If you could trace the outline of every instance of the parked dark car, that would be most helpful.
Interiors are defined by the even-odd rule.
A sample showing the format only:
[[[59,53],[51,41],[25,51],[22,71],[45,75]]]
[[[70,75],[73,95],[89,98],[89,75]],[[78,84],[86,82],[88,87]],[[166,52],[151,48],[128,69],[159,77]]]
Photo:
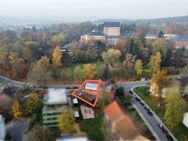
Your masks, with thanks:
[[[144,109],[147,111],[149,111],[149,108],[145,106],[144,105]]]
[[[174,141],[172,137],[168,134],[167,133],[166,137],[168,140],[169,141]]]
[[[134,94],[132,90],[129,90],[130,95],[131,94]]]
[[[137,97],[135,97],[136,101],[142,101]]]
[[[165,128],[162,124],[158,124],[158,126],[162,131],[163,133],[168,134],[167,128],[166,130]]]
[[[130,102],[124,101],[123,103],[125,107],[130,106],[132,104]]]
[[[143,106],[146,105],[142,102],[139,103]]]
[[[148,109],[148,114],[151,116],[153,116],[153,113],[149,110]]]

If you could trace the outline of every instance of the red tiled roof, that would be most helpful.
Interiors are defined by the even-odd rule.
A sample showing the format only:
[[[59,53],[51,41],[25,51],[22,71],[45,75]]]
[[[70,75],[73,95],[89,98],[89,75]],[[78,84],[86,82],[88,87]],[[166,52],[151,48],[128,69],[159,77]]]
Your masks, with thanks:
[[[130,117],[126,114],[123,111],[119,105],[116,101],[115,101],[110,104],[110,105],[106,107],[105,112],[105,114],[108,116],[109,122],[112,124],[110,125],[115,124],[115,127],[116,133],[117,131],[120,136],[121,137],[125,139],[132,139],[137,136],[139,135],[139,133],[134,123]]]
[[[129,116],[125,115],[123,119],[118,122],[116,126],[116,130],[119,132],[120,136],[124,138],[125,139],[132,139],[139,134],[137,129],[135,125],[132,120],[131,120]]]
[[[105,113],[108,115],[110,122],[114,122],[115,121],[120,117],[124,115],[124,113],[121,109],[117,102],[115,101],[113,102],[105,108]]]

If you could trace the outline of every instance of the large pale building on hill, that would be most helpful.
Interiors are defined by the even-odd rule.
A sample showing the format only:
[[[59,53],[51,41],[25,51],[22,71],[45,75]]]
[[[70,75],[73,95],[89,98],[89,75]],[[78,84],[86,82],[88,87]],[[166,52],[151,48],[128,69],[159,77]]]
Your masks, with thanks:
[[[108,37],[109,36],[115,36],[120,37],[120,22],[104,22],[104,27],[103,31],[104,35]]]
[[[108,44],[115,45],[120,38],[121,38],[120,27],[120,22],[104,22],[104,24],[103,33],[96,31],[95,30],[88,34],[83,35],[80,37],[80,41],[84,43],[92,43],[96,41],[100,41]]]
[[[103,33],[95,31],[94,29],[93,31],[88,34],[83,35],[80,37],[80,41],[86,43],[90,43],[96,41],[106,42],[105,41],[105,35]]]

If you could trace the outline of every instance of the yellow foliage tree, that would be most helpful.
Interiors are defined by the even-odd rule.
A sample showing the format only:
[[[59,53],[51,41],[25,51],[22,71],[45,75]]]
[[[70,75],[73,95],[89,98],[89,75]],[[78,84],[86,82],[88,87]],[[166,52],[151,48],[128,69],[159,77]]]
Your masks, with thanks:
[[[54,50],[53,52],[52,59],[53,64],[57,66],[61,66],[62,64],[62,60],[61,62],[62,57],[62,53],[59,46],[57,46]]]
[[[49,42],[49,44],[53,47],[55,47],[61,44],[62,43],[66,42],[66,36],[60,33],[61,34],[54,35]]]
[[[15,119],[20,119],[22,116],[23,115],[20,109],[21,109],[21,108],[18,101],[14,102],[14,103],[11,108],[12,110],[13,115]]]
[[[135,63],[135,70],[138,76],[140,76],[142,73],[143,69],[143,65],[142,60],[138,59],[137,59]]]
[[[175,128],[177,125],[181,123],[183,118],[183,114],[185,113],[186,109],[186,103],[185,101],[181,96],[180,92],[178,88],[168,88],[168,92],[167,90],[168,95],[166,99],[165,100],[167,104],[166,105],[166,110],[164,116],[165,123],[171,128]]]
[[[167,82],[167,72],[164,70],[158,70],[157,73],[154,74],[151,81],[151,85],[153,89],[152,91],[152,95],[156,96],[161,97],[162,93],[161,91],[165,86],[166,88]]]
[[[62,132],[71,134],[75,132],[75,124],[73,114],[70,110],[63,109],[63,111],[59,118],[59,127]]]
[[[84,67],[82,71],[83,73],[83,78],[86,79],[93,79],[95,77],[96,73],[96,69],[93,65],[89,64],[85,64],[87,65],[84,65]]]
[[[160,70],[161,57],[161,53],[159,52],[155,53],[157,54],[151,56],[149,64],[150,70],[152,74],[156,73],[159,69]]]
[[[107,64],[111,65],[112,66],[116,63],[118,63],[121,55],[121,51],[117,49],[111,49],[107,50],[107,52],[103,52],[102,55],[103,61]]]
[[[33,69],[38,69],[39,70],[46,71],[49,65],[49,58],[46,56],[42,56],[40,60],[36,63]]]

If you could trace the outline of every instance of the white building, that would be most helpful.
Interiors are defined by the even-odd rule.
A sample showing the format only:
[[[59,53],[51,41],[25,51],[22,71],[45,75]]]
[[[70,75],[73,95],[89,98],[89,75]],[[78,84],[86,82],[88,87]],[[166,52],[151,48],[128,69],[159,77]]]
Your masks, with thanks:
[[[164,34],[164,38],[167,40],[175,39],[174,40],[177,38],[177,35],[173,34]],[[148,40],[153,40],[158,38],[158,35],[156,34],[147,34],[145,38]]]
[[[56,89],[58,88],[54,89],[50,88],[47,93],[44,97],[43,102],[44,106],[42,111],[43,119],[43,124],[47,125],[49,127],[54,127],[58,125],[58,119],[59,115],[61,115],[63,107],[68,107],[68,101],[66,89],[61,89],[63,88]]]

